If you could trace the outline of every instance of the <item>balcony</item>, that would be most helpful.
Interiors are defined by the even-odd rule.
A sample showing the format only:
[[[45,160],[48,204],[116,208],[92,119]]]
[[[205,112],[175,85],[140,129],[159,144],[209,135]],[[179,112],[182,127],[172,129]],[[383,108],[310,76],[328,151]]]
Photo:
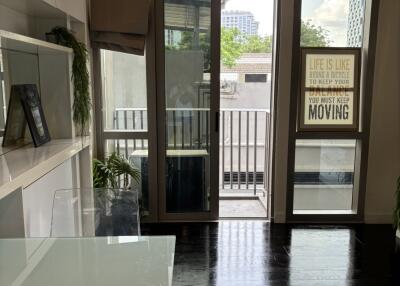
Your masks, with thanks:
[[[220,196],[244,195],[248,196],[264,195],[267,190],[268,182],[268,167],[270,112],[266,109],[221,109],[220,113],[219,168]],[[203,108],[168,108],[166,114],[166,134],[168,150],[204,150],[209,151],[210,147],[209,128],[209,109]],[[143,108],[116,108],[113,113],[113,127],[117,130],[147,130],[147,110]],[[127,158],[136,150],[147,150],[147,140],[126,140],[111,141],[107,146],[108,149],[123,155]]]

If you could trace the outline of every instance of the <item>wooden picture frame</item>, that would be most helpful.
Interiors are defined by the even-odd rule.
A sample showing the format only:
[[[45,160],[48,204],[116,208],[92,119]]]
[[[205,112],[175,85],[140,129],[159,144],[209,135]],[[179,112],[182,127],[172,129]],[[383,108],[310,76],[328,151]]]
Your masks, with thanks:
[[[360,81],[361,59],[361,48],[328,48],[301,48],[301,58],[300,63],[301,71],[300,78],[299,103],[297,108],[298,120],[297,128],[298,132],[309,131],[318,132],[333,131],[344,132],[342,131],[356,132],[359,128],[359,115],[360,93]],[[342,55],[353,57],[354,66],[352,70],[352,82],[349,87],[312,87],[306,86],[307,55],[321,55],[321,57],[332,56],[332,58]],[[334,93],[341,93],[352,94],[352,124],[341,124],[323,123],[321,119],[321,124],[310,124],[306,123],[305,112],[306,93],[311,93],[316,92],[328,94],[330,93],[332,98]],[[332,111],[334,107],[332,104]]]

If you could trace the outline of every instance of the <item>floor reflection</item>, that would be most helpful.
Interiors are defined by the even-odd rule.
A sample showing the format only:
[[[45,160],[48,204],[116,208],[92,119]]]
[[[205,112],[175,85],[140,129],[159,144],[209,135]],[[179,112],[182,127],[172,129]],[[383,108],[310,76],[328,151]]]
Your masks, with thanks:
[[[153,235],[174,234],[177,238],[174,272],[174,285],[211,285],[226,286],[304,285],[308,286],[313,285],[319,286],[330,285],[334,286],[347,285],[400,285],[400,257],[394,253],[395,245],[394,232],[391,226],[385,225],[319,226],[283,225],[272,225],[259,221],[227,221],[216,223],[180,223],[143,225],[143,235]]]
[[[336,281],[337,285],[341,285],[340,281],[345,283],[347,279],[352,277],[352,264],[351,260],[353,256],[353,251],[351,247],[351,241],[354,236],[351,236],[351,231],[348,229],[324,228],[326,229],[291,229],[291,239],[290,244],[284,248],[290,258],[290,266],[289,279],[291,286],[303,280],[311,281],[316,284],[321,280],[328,280]]]
[[[218,231],[217,254],[217,260],[215,272],[215,285],[262,285],[261,282],[266,281],[265,273],[264,269],[266,269],[265,262],[265,240],[263,223],[255,221],[228,221],[219,223]]]

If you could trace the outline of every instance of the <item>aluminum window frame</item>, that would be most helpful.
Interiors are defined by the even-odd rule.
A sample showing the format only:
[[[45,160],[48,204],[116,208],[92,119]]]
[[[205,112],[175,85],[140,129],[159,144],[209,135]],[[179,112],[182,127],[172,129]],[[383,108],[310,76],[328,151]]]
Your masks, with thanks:
[[[293,39],[292,48],[292,70],[291,74],[292,80],[290,104],[289,133],[287,176],[286,215],[286,221],[291,223],[302,222],[363,222],[364,218],[364,203],[365,199],[369,144],[371,113],[375,59],[376,44],[379,8],[379,0],[365,0],[364,28],[363,33],[364,37],[362,50],[360,84],[361,89],[359,106],[360,122],[359,130],[350,132],[320,131],[309,131],[305,132],[297,131],[298,109],[299,100],[298,95],[300,88],[300,65],[301,61],[300,36],[302,1],[300,0],[294,3]],[[294,188],[295,160],[296,144],[296,139],[356,139],[355,169],[354,172],[352,210],[346,214],[294,214],[293,210]]]

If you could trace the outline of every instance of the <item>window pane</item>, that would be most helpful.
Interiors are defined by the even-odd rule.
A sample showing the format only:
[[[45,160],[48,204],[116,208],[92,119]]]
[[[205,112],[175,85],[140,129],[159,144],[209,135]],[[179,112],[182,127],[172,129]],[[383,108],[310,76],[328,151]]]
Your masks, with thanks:
[[[129,161],[133,165],[140,170],[141,176],[140,181],[136,183],[133,181],[133,186],[137,187],[139,194],[139,198],[142,215],[147,215],[149,211],[149,198],[148,183],[149,175],[148,146],[148,140],[142,139],[140,140],[129,139],[125,140],[106,140],[105,145],[105,156],[107,157],[114,152],[120,155]]]
[[[352,209],[352,205],[354,185],[354,172],[355,158],[356,140],[296,140],[295,172],[294,199],[293,209],[295,214],[308,213],[349,213]]]
[[[364,0],[325,0],[321,1],[309,0],[302,0],[302,6],[301,29],[301,38],[300,45],[306,47],[361,47],[363,39],[364,9]]]
[[[166,210],[170,213],[193,212],[210,211],[209,199],[209,182],[210,162],[209,158],[210,136],[209,130],[210,114],[210,93],[211,41],[210,37],[211,13],[211,0],[198,0],[178,1],[166,0],[164,5],[165,11],[165,84],[166,118],[166,168],[165,172],[166,180]]]
[[[102,88],[103,92],[103,121],[105,130],[147,130],[147,99],[146,76],[146,67],[145,56],[141,56],[105,50],[101,50],[101,63],[103,84]]]

